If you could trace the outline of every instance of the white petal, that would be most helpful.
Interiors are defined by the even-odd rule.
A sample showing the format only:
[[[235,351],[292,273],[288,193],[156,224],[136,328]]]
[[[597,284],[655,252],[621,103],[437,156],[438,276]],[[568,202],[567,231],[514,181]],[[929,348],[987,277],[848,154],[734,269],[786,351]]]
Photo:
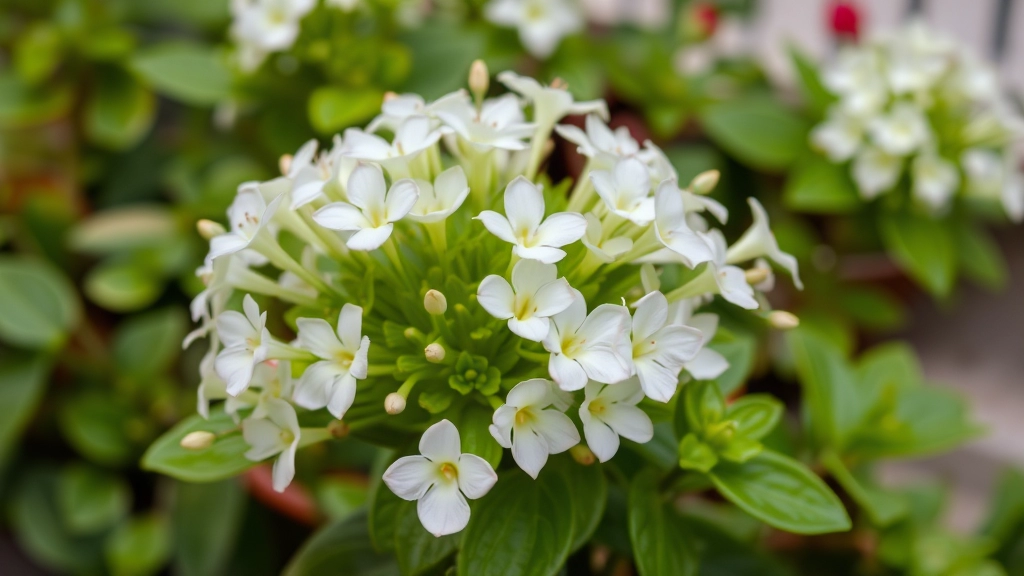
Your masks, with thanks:
[[[339,314],[337,332],[338,337],[345,348],[350,351],[358,349],[361,343],[362,307],[347,302],[342,308]]]
[[[410,179],[403,179],[394,183],[387,195],[385,202],[385,213],[387,221],[392,222],[397,221],[404,217],[412,209],[419,197],[419,191],[418,187],[414,181]]]
[[[708,380],[717,378],[729,368],[729,362],[718,352],[709,348],[704,348],[698,352],[695,358],[686,364],[685,368],[695,380]]]
[[[210,240],[210,249],[206,260],[212,260],[222,256],[232,254],[247,248],[249,244],[249,240],[236,233],[229,233],[216,236]]]
[[[356,382],[354,378],[351,374],[346,374],[334,380],[333,390],[330,393],[327,406],[329,412],[338,419],[341,420],[354,401],[354,397],[356,393]]]
[[[248,386],[252,375],[254,359],[252,351],[243,347],[224,348],[217,356],[214,364],[217,375],[227,383],[227,391],[229,395],[236,396],[245,390]]]
[[[475,219],[480,220],[491,233],[504,241],[511,243],[516,244],[517,240],[511,226],[506,218],[499,213],[488,210],[484,210]]]
[[[649,416],[638,407],[624,404],[613,404],[608,407],[603,416],[603,420],[620,436],[641,444],[649,442],[653,436],[653,425]]]
[[[541,378],[533,378],[519,383],[510,390],[507,396],[507,404],[518,409],[529,406],[534,406],[543,407],[547,405],[549,389],[551,385],[549,381]],[[498,413],[496,411],[495,416],[495,423],[497,424]]]
[[[543,263],[533,260],[524,260],[517,263],[513,268],[511,279],[516,292],[522,294],[536,294],[540,288],[551,282],[555,281],[557,276],[557,267],[548,263]]]
[[[349,367],[349,372],[355,379],[364,379],[367,377],[368,365],[368,352],[370,341],[368,336],[363,336],[360,342],[359,346]]]
[[[391,491],[400,498],[410,501],[420,499],[437,479],[437,465],[422,456],[414,455],[400,458],[390,465],[381,478]]]
[[[525,229],[533,232],[540,224],[544,215],[544,199],[539,187],[520,175],[508,185],[504,194],[504,202],[507,220],[514,231]]]
[[[467,526],[470,516],[470,507],[455,482],[440,482],[435,484],[418,501],[417,510],[420,521],[426,530],[437,537],[459,532]]]
[[[535,261],[546,264],[553,264],[558,262],[565,258],[566,252],[558,248],[546,246],[537,246],[527,247],[517,244],[513,249],[516,255],[525,260]]]
[[[373,164],[361,163],[355,168],[350,176],[346,192],[350,202],[357,207],[365,211],[372,212],[382,209],[385,205],[386,185],[383,173],[379,167]]]
[[[273,489],[277,492],[283,492],[293,480],[295,473],[295,465],[294,460],[297,447],[297,442],[293,442],[282,452],[275,461],[272,470],[272,481]]]
[[[429,427],[422,436],[419,443],[419,450],[424,456],[437,463],[456,463],[461,455],[461,444],[458,429],[449,421],[444,419]]]
[[[636,372],[644,392],[650,399],[660,402],[668,402],[675,393],[678,383],[678,374],[652,361],[637,361],[636,366]]]
[[[390,223],[376,228],[367,228],[360,230],[350,237],[346,243],[348,247],[354,250],[370,251],[379,248],[390,236],[393,230],[394,225]]]
[[[473,454],[462,454],[458,460],[458,486],[468,499],[477,499],[485,496],[497,481],[497,475],[488,462],[482,458]]]
[[[515,461],[525,472],[535,479],[545,464],[548,458],[548,446],[544,437],[533,431],[517,427],[513,437],[512,454]]]
[[[560,247],[576,241],[583,237],[586,231],[587,221],[581,214],[570,212],[559,212],[551,215],[540,225],[535,234],[535,241],[544,246]]]
[[[306,349],[322,359],[332,360],[343,348],[336,335],[335,331],[326,320],[319,318],[297,318],[296,323],[298,330],[297,343],[299,347]]]
[[[660,292],[654,291],[641,298],[636,305],[636,310],[632,319],[632,332],[634,341],[644,340],[664,326],[668,318],[668,303],[666,297]]]
[[[511,331],[522,338],[536,342],[541,342],[548,333],[550,326],[549,318],[533,317],[521,321],[517,318],[513,317],[508,319],[508,326]]]
[[[246,458],[252,461],[261,461],[282,451],[280,440],[280,428],[268,420],[262,419],[248,418],[242,422],[243,438],[250,447],[245,454]]]
[[[562,390],[570,391],[582,389],[587,383],[588,378],[586,372],[578,362],[572,359],[567,358],[562,354],[556,354],[552,353],[549,359],[549,374]]]
[[[702,346],[702,335],[699,330],[686,326],[675,325],[665,327],[650,337],[655,343],[656,348],[655,359],[666,366],[680,366],[694,358]]]
[[[566,310],[575,301],[575,294],[565,278],[560,278],[541,287],[535,294],[533,301],[535,308],[533,314],[537,316],[544,317],[552,316]]]
[[[580,436],[575,426],[570,418],[562,412],[552,409],[547,409],[535,414],[536,422],[534,430],[544,436],[547,443],[549,454],[556,454],[566,451],[580,442]]]
[[[244,346],[248,339],[254,339],[259,337],[259,333],[244,315],[235,311],[224,311],[216,318],[217,334],[226,347]]]
[[[477,292],[478,303],[490,314],[496,318],[505,319],[514,316],[513,306],[515,298],[512,288],[503,277],[496,275],[489,275],[481,282]]]
[[[335,202],[322,207],[313,214],[313,220],[319,225],[332,230],[352,231],[362,229],[371,225],[360,209],[350,204],[343,202]]]
[[[587,349],[576,355],[576,359],[583,368],[589,378],[601,383],[612,384],[621,382],[629,378],[632,371],[631,362],[622,356],[616,350],[602,346]]]
[[[605,462],[609,460],[614,456],[618,449],[620,444],[619,436],[606,424],[598,418],[590,417],[584,424],[584,433],[588,447],[597,457],[600,462]],[[585,409],[581,406],[581,417]]]
[[[618,347],[623,344],[627,344],[627,337],[630,326],[631,320],[628,310],[624,305],[602,304],[593,310],[579,328],[576,333],[586,338],[588,347],[600,344],[606,344],[614,347]]]

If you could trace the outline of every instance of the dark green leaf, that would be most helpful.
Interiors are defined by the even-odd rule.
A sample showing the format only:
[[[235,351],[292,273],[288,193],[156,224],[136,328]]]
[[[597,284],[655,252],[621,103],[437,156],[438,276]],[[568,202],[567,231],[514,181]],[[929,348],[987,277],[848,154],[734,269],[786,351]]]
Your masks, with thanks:
[[[789,344],[795,359],[798,376],[804,391],[806,405],[810,412],[811,426],[821,446],[827,446],[839,450],[865,418],[868,410],[874,403],[875,398],[865,398],[860,389],[856,373],[836,347],[820,337],[813,331],[801,327],[788,333]]]
[[[804,120],[776,100],[764,97],[746,97],[710,105],[701,111],[700,117],[705,129],[712,140],[738,159],[756,168],[770,170],[783,170],[793,163],[806,148],[807,126]]]
[[[859,481],[849,470],[838,456],[831,452],[826,452],[822,458],[822,463],[850,496],[868,515],[874,525],[880,527],[886,527],[908,514],[909,508],[908,503],[900,494],[879,489]]]
[[[0,256],[0,293],[3,297],[0,301],[0,339],[13,345],[27,348],[55,350],[63,344],[68,335],[77,325],[81,317],[81,306],[73,286],[61,272],[47,262],[26,257]]]
[[[996,290],[1002,289],[1006,284],[1008,276],[1007,264],[998,245],[988,232],[983,228],[964,223],[955,227],[954,231],[958,265],[964,274],[984,286]]]
[[[682,520],[671,507],[670,503],[663,501],[660,493],[657,472],[649,469],[638,473],[631,483],[628,500],[630,538],[634,552],[634,559],[640,576],[695,576],[698,569],[698,559],[694,538],[686,529]]]
[[[457,567],[458,576],[552,576],[564,564],[573,541],[573,515],[570,490],[562,476],[553,471],[544,471],[535,481],[519,469],[504,472],[494,487],[485,497],[478,501],[465,531]]]
[[[956,271],[957,257],[955,242],[952,231],[948,223],[923,216],[908,214],[890,214],[882,217],[879,224],[883,240],[892,258],[913,278],[936,296],[945,297],[951,292]]]
[[[132,317],[119,326],[114,338],[113,351],[114,360],[120,372],[137,377],[153,376],[166,370],[180,352],[182,339],[188,327],[188,319],[179,308],[164,308]]]
[[[101,73],[95,79],[96,84],[85,103],[83,125],[85,135],[91,142],[110,149],[121,150],[137,144],[148,132],[155,118],[156,98],[150,90],[136,81],[131,75],[119,69],[112,68]]]
[[[159,92],[187,103],[197,105],[210,105],[220,102],[229,96],[231,76],[222,59],[215,49],[200,44],[180,42],[171,42],[146,48],[135,55],[131,62],[132,69],[151,84]]]
[[[774,527],[799,534],[816,534],[849,530],[851,522],[840,500],[823,481],[802,464],[797,461],[770,451],[764,451],[756,457],[742,464],[721,462],[709,475],[719,492],[725,497],[748,513]]]
[[[573,516],[573,542],[569,552],[576,551],[588,542],[596,529],[604,513],[608,494],[608,485],[601,465],[596,463],[588,466],[581,465],[566,454],[550,459],[548,465],[564,477],[565,482],[571,489]]]
[[[691,433],[685,436],[679,445],[679,466],[684,469],[696,470],[705,473],[711,470],[718,462],[718,458],[715,450],[703,442],[695,435],[695,434]]]
[[[72,464],[62,470],[58,483],[57,501],[68,530],[76,534],[93,534],[111,527],[126,516],[129,510],[131,499],[130,487],[119,477],[82,464]]]
[[[835,98],[823,85],[818,74],[819,67],[813,62],[801,51],[797,47],[790,45],[788,51],[792,62],[797,72],[798,83],[807,106],[809,110],[819,117],[823,116],[825,111]]]
[[[143,576],[157,573],[167,561],[170,555],[170,528],[166,519],[156,515],[149,515],[131,519],[116,530],[107,540],[105,548],[107,563],[112,574],[116,576]]]
[[[843,311],[857,324],[869,330],[890,331],[902,327],[906,322],[907,315],[904,310],[902,302],[880,288],[864,286],[847,286],[837,295],[839,304]]]
[[[308,112],[311,124],[318,131],[324,134],[331,134],[348,127],[368,120],[379,112],[383,93],[376,89],[346,89],[330,86],[326,86],[316,89],[310,96],[308,107]]]
[[[367,532],[367,517],[365,513],[359,513],[345,520],[332,523],[316,532],[289,562],[283,573],[286,576],[333,576],[341,574],[356,576],[396,576],[400,573],[393,557],[375,552]]]
[[[426,531],[419,520],[416,502],[403,502],[398,510],[394,536],[395,537],[394,548],[399,567],[403,576],[418,576],[441,564],[454,553],[458,546],[461,535],[455,534],[437,537]]]
[[[745,383],[752,369],[757,348],[757,340],[753,335],[746,333],[727,333],[720,328],[719,333],[709,347],[718,352],[729,362],[729,368],[715,380],[722,395],[729,395]]]
[[[861,380],[874,386],[892,385],[898,387],[918,385],[924,381],[923,373],[917,358],[913,350],[906,342],[889,342],[874,347],[862,354],[858,363],[858,370]]]
[[[778,399],[766,394],[749,394],[738,399],[727,409],[726,418],[737,421],[736,434],[754,440],[759,440],[768,434],[778,423],[784,411],[784,406]]]
[[[155,302],[163,290],[162,280],[146,268],[133,261],[117,261],[102,264],[91,270],[85,278],[84,291],[90,300],[107,309],[116,312],[128,312],[142,309]]]
[[[785,187],[783,199],[787,207],[796,211],[823,214],[846,214],[854,212],[861,208],[862,202],[850,178],[845,165],[834,164],[827,159],[815,153],[810,153],[805,155],[790,173]]]
[[[0,468],[5,464],[12,448],[16,443],[38,405],[46,387],[46,379],[51,364],[44,355],[12,354],[4,357],[0,364],[0,406],[4,407],[5,415],[0,420]]]
[[[231,416],[218,410],[211,411],[210,420],[204,420],[200,415],[194,415],[184,420],[156,440],[148,449],[142,459],[141,465],[143,469],[161,473],[188,482],[210,482],[225,479],[236,475],[257,464],[243,457],[248,447]],[[190,450],[180,446],[181,439],[188,433],[200,430],[221,434],[210,447],[200,450]]]
[[[243,515],[246,505],[246,494],[238,481],[231,479],[218,482],[201,484],[191,483],[177,483],[175,487],[172,514],[174,549],[174,573],[183,576],[214,576],[225,573],[226,566],[234,550],[243,519]]]
[[[460,433],[463,453],[470,453],[479,456],[487,461],[496,470],[503,456],[503,449],[494,439],[489,430],[493,414],[489,410],[470,402],[463,411],[458,426]]]
[[[356,512],[367,504],[369,492],[366,482],[358,478],[351,478],[347,476],[321,478],[317,484],[316,491],[317,500],[323,513],[332,520],[338,520],[343,519]]]
[[[94,391],[79,394],[68,399],[61,407],[58,422],[62,432],[72,446],[84,456],[96,462],[111,465],[120,465],[128,461],[134,449],[133,440],[129,436],[133,423],[133,409],[123,397],[112,397],[107,393]]]

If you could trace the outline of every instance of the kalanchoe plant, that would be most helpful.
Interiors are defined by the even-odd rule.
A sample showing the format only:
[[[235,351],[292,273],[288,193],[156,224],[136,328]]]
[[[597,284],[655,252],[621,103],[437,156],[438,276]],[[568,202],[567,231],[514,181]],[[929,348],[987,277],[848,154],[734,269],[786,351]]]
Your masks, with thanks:
[[[390,97],[370,131],[350,129],[317,155],[314,142],[282,161],[283,177],[242,184],[228,214],[228,227],[200,222],[211,248],[201,274],[208,284],[192,311],[200,326],[189,339],[206,336],[211,345],[202,369],[198,411],[210,421],[192,420],[153,445],[143,465],[184,478],[235,473],[256,461],[273,460],[273,488],[282,492],[294,479],[296,450],[347,433],[396,450],[382,481],[398,498],[415,501],[419,522],[435,537],[465,530],[458,573],[477,575],[486,533],[505,513],[510,492],[539,504],[577,487],[570,478],[579,473],[604,487],[604,481],[573,462],[612,461],[624,443],[637,448],[656,439],[655,419],[665,421],[682,383],[688,392],[678,406],[680,475],[665,477],[665,487],[710,482],[726,497],[770,524],[803,534],[845,530],[850,523],[840,502],[823,482],[796,460],[764,449],[759,441],[778,421],[782,405],[768,397],[746,396],[727,408],[715,379],[730,367],[725,357],[705,347],[717,331],[717,316],[702,309],[713,300],[760,326],[794,327],[795,316],[771,311],[759,287],[772,285],[768,258],[787,270],[799,286],[795,260],[779,250],[761,205],[751,198],[755,223],[731,248],[713,222],[727,219],[726,209],[706,195],[717,183],[717,172],[703,173],[681,189],[674,168],[651,141],[640,145],[625,133],[613,134],[599,119],[607,114],[604,101],[577,102],[559,82],[549,86],[505,71],[497,77],[512,93],[488,99],[489,73],[478,61],[469,74],[470,91],[458,91],[428,104],[412,94]],[[551,573],[590,535],[602,507],[602,503],[560,501],[551,514],[569,513],[551,524],[552,547],[519,553],[548,555],[526,573]],[[569,114],[590,114],[588,132],[559,128],[579,143],[588,165],[575,182],[553,185],[542,171],[556,123]],[[750,488],[766,475],[779,483],[761,490],[791,490],[807,500],[796,513],[764,501]],[[371,510],[371,533],[380,532],[383,510]],[[529,507],[504,518],[514,526]]]

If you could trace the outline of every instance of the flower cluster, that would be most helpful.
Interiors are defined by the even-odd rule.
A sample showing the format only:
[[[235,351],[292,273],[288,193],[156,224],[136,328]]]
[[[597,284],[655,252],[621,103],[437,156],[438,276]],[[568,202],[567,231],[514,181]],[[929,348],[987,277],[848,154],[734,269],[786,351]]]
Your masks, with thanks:
[[[299,34],[301,20],[316,7],[317,0],[231,0],[232,21],[230,33],[237,46],[237,61],[242,70],[248,72],[255,70],[272,53],[286,51],[294,44]],[[352,11],[360,0],[325,0],[325,5],[347,11]]]
[[[911,199],[936,215],[946,212],[957,194],[1000,200],[1007,214],[1016,221],[1024,217],[1024,183],[1013,146],[1022,129],[1022,121],[1001,93],[995,71],[956,43],[934,34],[919,23],[857,46],[847,46],[822,74],[823,85],[838,98],[828,110],[826,119],[811,132],[812,143],[834,163],[850,162],[850,172],[862,196],[866,201],[901,188],[909,191]]]
[[[604,101],[577,102],[558,81],[550,87],[506,71],[497,77],[511,92],[489,99],[489,72],[477,61],[470,72],[469,87],[428,103],[416,95],[390,95],[367,130],[349,129],[322,152],[314,140],[283,161],[281,178],[242,184],[228,212],[229,228],[204,220],[199,229],[210,241],[209,256],[199,272],[207,287],[196,299],[192,312],[201,325],[189,338],[208,335],[212,346],[201,367],[199,412],[208,415],[211,400],[225,399],[223,409],[240,420],[251,460],[274,458],[274,487],[281,491],[293,480],[295,450],[343,431],[380,431],[398,437],[423,432],[419,455],[399,458],[382,479],[401,498],[416,500],[423,525],[437,536],[462,530],[471,514],[465,498],[482,498],[495,482],[494,462],[463,451],[458,426],[467,412],[484,413],[495,447],[509,448],[516,464],[535,479],[550,456],[580,444],[579,422],[589,451],[603,462],[615,456],[622,437],[641,444],[652,439],[653,425],[640,403],[671,401],[681,382],[717,378],[729,364],[707,345],[717,330],[718,316],[699,309],[717,296],[748,311],[768,307],[760,292],[774,282],[767,258],[790,272],[798,285],[796,260],[779,250],[762,206],[751,198],[754,225],[731,247],[711,222],[727,220],[726,208],[707,196],[717,183],[717,172],[702,173],[684,188],[659,147],[606,127]],[[588,159],[570,194],[541,173],[555,129]],[[574,114],[587,114],[585,130],[556,123]],[[337,420],[320,427],[301,427],[324,410]],[[473,443],[492,442],[485,430]]]
[[[554,52],[563,37],[579,31],[583,28],[584,22],[580,7],[572,0],[491,0],[485,8],[485,17],[496,25],[516,28],[521,42],[526,50],[538,58],[547,58]]]

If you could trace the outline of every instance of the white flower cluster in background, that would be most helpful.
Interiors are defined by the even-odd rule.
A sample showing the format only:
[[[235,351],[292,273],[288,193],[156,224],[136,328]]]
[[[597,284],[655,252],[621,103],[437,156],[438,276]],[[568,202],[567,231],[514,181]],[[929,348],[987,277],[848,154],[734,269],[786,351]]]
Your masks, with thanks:
[[[935,34],[919,22],[856,46],[843,47],[835,61],[823,68],[821,76],[824,86],[838,98],[828,110],[826,119],[811,132],[812,143],[834,163],[849,163],[851,176],[864,199],[869,200],[905,187],[915,201],[935,214],[944,214],[957,194],[990,198],[1001,202],[1007,214],[1014,220],[1024,219],[1024,180],[1015,146],[1024,125],[1013,104],[1001,92],[994,69],[951,40]]]
[[[250,72],[258,68],[270,54],[285,51],[292,47],[299,34],[301,20],[316,7],[317,0],[231,0],[232,23],[230,29],[230,35],[237,45],[237,63],[244,72]],[[325,5],[348,12],[356,8],[360,0],[324,0]]]
[[[580,6],[573,0],[492,0],[485,6],[485,17],[494,24],[517,29],[521,43],[526,50],[535,57],[544,59],[550,56],[564,37],[581,30],[584,25],[583,15]]]
[[[702,308],[716,297],[747,310],[768,308],[760,290],[770,288],[773,279],[767,258],[788,271],[799,287],[796,259],[780,251],[761,205],[751,198],[754,225],[731,247],[713,223],[729,217],[724,207],[707,196],[717,183],[717,172],[702,173],[685,187],[659,147],[607,127],[604,101],[576,102],[560,82],[550,87],[506,71],[497,77],[511,92],[489,98],[489,72],[477,61],[470,74],[469,87],[428,103],[417,95],[390,95],[367,130],[348,129],[321,152],[314,140],[283,161],[281,178],[242,184],[228,212],[228,227],[204,220],[198,228],[210,241],[210,253],[199,273],[207,285],[191,307],[199,327],[186,342],[206,335],[212,345],[202,365],[198,412],[208,416],[211,401],[224,399],[223,410],[239,419],[251,460],[274,458],[274,488],[283,491],[293,479],[296,450],[347,430],[376,429],[393,436],[423,433],[419,455],[399,458],[382,479],[401,499],[416,500],[423,525],[436,536],[465,528],[470,512],[466,499],[483,498],[497,478],[490,462],[461,450],[459,426],[466,409],[491,414],[490,436],[534,479],[550,457],[581,444],[577,415],[587,447],[601,462],[615,456],[622,438],[641,443],[651,440],[654,429],[643,402],[670,402],[682,381],[717,378],[729,367],[724,357],[707,346],[717,330],[718,317]],[[576,144],[588,163],[569,194],[541,173],[555,130]],[[557,122],[576,114],[588,114],[585,131]],[[668,267],[681,279],[662,290],[659,272]]]

